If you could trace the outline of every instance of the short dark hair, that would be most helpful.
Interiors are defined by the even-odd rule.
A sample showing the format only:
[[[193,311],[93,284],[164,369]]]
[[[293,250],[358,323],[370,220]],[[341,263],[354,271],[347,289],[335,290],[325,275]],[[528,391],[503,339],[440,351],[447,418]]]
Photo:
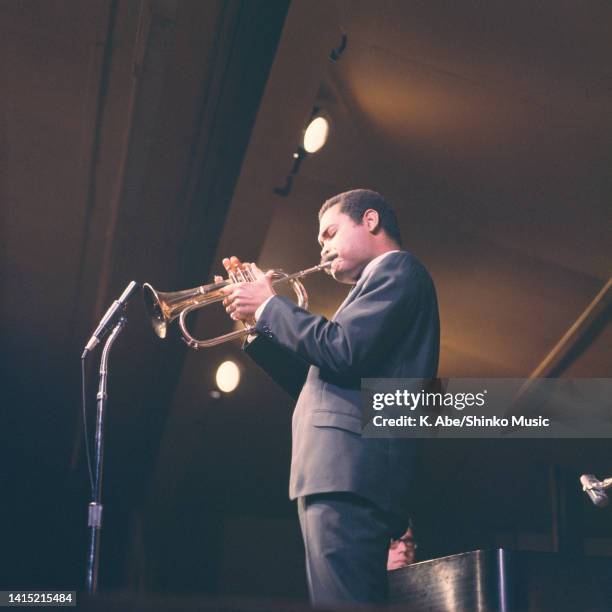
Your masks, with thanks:
[[[355,224],[361,224],[363,221],[363,216],[366,210],[371,209],[378,211],[380,222],[380,226],[388,236],[390,238],[401,247],[402,243],[401,234],[396,214],[391,206],[382,195],[372,190],[366,189],[356,189],[341,193],[325,201],[320,210],[318,216],[319,220],[328,209],[340,203],[340,212],[346,214],[352,219]]]

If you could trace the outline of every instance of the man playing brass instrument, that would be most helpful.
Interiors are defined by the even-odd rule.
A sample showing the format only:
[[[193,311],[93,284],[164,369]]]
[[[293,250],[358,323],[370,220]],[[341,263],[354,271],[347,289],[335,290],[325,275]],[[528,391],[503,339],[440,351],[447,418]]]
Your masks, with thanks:
[[[386,599],[386,569],[389,541],[402,535],[408,520],[417,447],[417,440],[394,438],[365,438],[361,436],[360,378],[436,378],[439,353],[439,322],[437,300],[433,281],[424,266],[413,254],[401,249],[401,238],[395,213],[379,193],[360,188],[340,194],[326,201],[319,211],[321,262],[332,261],[330,272],[336,281],[354,286],[331,320],[310,313],[286,298],[275,294],[270,278],[253,264],[243,264],[235,257],[223,261],[228,272],[244,266],[255,280],[226,286],[224,304],[233,320],[256,321],[256,338],[244,346],[247,353],[297,401],[293,416],[290,497],[297,500],[300,523],[304,540],[309,591],[314,606],[329,606],[352,603],[384,603]]]

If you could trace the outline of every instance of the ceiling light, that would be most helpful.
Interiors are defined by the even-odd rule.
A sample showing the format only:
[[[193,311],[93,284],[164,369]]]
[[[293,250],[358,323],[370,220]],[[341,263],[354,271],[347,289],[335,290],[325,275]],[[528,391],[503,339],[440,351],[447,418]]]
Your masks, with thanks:
[[[305,131],[303,141],[303,148],[309,153],[314,153],[320,150],[326,143],[329,133],[329,120],[322,116],[316,116],[309,124]]]
[[[216,373],[216,383],[219,389],[225,393],[229,393],[236,389],[240,381],[240,371],[236,363],[230,360],[220,363]]]

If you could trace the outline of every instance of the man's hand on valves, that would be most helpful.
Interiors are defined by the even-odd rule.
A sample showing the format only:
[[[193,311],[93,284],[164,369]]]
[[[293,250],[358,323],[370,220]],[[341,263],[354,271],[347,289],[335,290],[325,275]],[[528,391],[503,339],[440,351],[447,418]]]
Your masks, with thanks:
[[[233,256],[229,258],[224,258],[222,262],[230,278],[237,281],[225,287],[220,291],[226,296],[223,301],[226,310],[232,319],[253,323],[256,310],[260,305],[270,297],[276,294],[272,285],[272,271],[265,273],[253,263],[241,263],[237,257]],[[215,283],[224,280],[219,275],[214,277]]]

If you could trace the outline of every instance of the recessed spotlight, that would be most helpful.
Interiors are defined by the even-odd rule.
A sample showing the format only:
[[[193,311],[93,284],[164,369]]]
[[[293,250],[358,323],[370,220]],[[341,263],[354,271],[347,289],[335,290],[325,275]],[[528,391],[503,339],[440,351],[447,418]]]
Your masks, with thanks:
[[[319,115],[312,119],[304,132],[303,147],[308,153],[314,153],[320,150],[325,144],[328,138],[330,125],[328,120],[326,117]]]
[[[216,373],[216,383],[219,389],[225,393],[229,393],[236,389],[240,381],[240,371],[236,363],[230,360],[220,363]]]

